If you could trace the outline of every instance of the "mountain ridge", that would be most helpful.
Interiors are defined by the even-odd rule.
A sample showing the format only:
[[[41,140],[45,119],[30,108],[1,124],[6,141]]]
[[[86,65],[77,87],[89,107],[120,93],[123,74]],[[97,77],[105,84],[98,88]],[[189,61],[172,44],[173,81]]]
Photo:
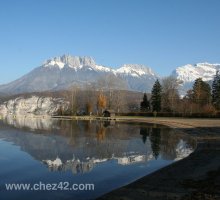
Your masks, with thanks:
[[[182,66],[178,67],[170,74],[179,80],[183,81],[179,88],[179,90],[181,94],[185,94],[187,91],[188,90],[192,88],[194,81],[198,78],[202,78],[204,82],[205,81],[209,83],[211,83],[218,69],[219,71],[220,69],[220,64],[217,63],[213,64],[207,62],[203,62],[192,65],[193,64],[189,64]]]
[[[153,71],[146,66],[142,65],[125,65],[121,68],[115,69],[96,64],[93,58],[86,56],[82,57],[78,56],[62,55],[64,56],[55,57],[46,61],[40,66],[32,70],[32,71],[18,79],[7,84],[0,86],[0,92],[14,94],[29,92],[36,92],[48,90],[56,90],[65,89],[69,88],[72,84],[83,85],[97,83],[101,79],[105,79],[109,76],[112,76],[115,82],[118,83],[122,82],[126,83],[128,90],[141,91],[149,91],[157,77]],[[119,85],[116,89],[120,89]],[[127,73],[128,71],[133,72],[131,73]]]
[[[49,90],[58,90],[67,89],[73,85],[84,86],[86,85],[97,84],[101,79],[106,81],[110,77],[117,87],[113,89],[124,89],[143,92],[150,92],[153,85],[156,79],[163,79],[154,72],[152,68],[146,66],[141,64],[125,64],[118,68],[117,69],[96,64],[95,60],[89,56],[73,56],[64,54],[64,55],[55,57],[47,60],[40,66],[34,69],[20,78],[7,84],[0,85],[0,93],[12,94],[16,94],[30,92],[39,92]],[[178,67],[170,74],[183,82],[180,88],[180,93],[186,93],[186,91],[192,87],[193,81],[197,78],[201,77],[205,81],[211,81],[217,70],[220,70],[220,64],[211,64],[205,61],[204,63],[190,64]]]

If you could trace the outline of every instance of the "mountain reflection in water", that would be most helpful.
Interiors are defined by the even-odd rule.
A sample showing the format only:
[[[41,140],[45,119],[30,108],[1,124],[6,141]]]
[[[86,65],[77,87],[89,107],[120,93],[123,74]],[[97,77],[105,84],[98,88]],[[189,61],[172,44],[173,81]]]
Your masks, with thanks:
[[[92,179],[98,188],[92,197],[97,196],[118,187],[128,183],[136,179],[171,163],[187,156],[194,150],[196,143],[190,137],[176,132],[172,129],[159,125],[153,124],[133,123],[127,124],[127,123],[92,121],[79,121],[59,120],[47,118],[22,117],[4,116],[0,122],[0,141],[7,142],[19,147],[20,151],[25,152],[34,160],[36,160],[47,170],[49,179],[55,179],[55,172],[59,173],[65,180],[70,178],[69,172],[71,172],[71,176],[75,176],[84,181]],[[124,173],[125,176],[118,181],[118,176]],[[77,199],[86,199],[80,193]],[[107,186],[103,185],[103,181],[107,181],[110,185]],[[39,165],[35,170],[35,177],[38,172]],[[35,179],[32,177],[26,177],[29,179]],[[0,164],[5,161],[0,160]],[[12,171],[17,169],[13,167]],[[56,199],[53,195],[51,198]]]

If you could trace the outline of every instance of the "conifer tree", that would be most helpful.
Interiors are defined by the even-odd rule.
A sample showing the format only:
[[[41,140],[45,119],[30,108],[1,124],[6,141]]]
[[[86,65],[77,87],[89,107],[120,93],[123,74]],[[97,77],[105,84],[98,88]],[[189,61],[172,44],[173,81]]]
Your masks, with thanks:
[[[143,100],[140,105],[140,110],[144,112],[148,111],[150,108],[150,102],[148,100],[146,93],[144,93]]]
[[[151,97],[151,101],[152,109],[153,111],[157,111],[157,112],[161,110],[161,99],[162,87],[159,81],[160,80],[156,80],[155,84],[153,86],[151,94],[152,95]]]
[[[220,76],[219,71],[217,71],[212,84],[212,103],[213,105],[216,109],[220,109]]]
[[[204,105],[209,104],[211,99],[211,89],[208,83],[205,82],[201,79],[203,78],[199,78],[197,79],[196,79],[193,86],[192,95],[193,101],[198,104],[203,106]]]

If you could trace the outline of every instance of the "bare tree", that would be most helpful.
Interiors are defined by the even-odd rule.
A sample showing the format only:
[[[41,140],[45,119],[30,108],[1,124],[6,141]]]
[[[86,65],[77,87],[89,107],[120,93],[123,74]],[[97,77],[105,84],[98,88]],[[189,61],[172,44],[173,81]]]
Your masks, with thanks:
[[[84,102],[86,112],[91,115],[95,110],[96,105],[97,101],[97,94],[98,92],[94,84],[88,84],[84,86],[84,91],[83,89],[84,96],[84,100],[83,98],[81,103]]]
[[[78,106],[77,98],[79,91],[79,87],[76,85],[74,85],[70,87],[69,90],[71,94],[69,95],[71,96],[70,99],[70,109],[72,114],[75,115],[77,114],[77,109],[79,105]]]
[[[178,87],[180,83],[175,77],[170,76],[165,78],[162,81],[162,110],[171,112],[176,111],[179,99]]]
[[[126,94],[125,96],[126,91],[122,90],[117,90],[116,92],[116,89],[113,93],[113,104],[114,106],[111,108],[116,110],[115,111],[118,113],[124,111],[127,106],[127,102],[125,98]]]
[[[87,102],[86,105],[86,111],[90,116],[92,114],[93,108],[92,103],[91,102]]]
[[[97,88],[99,88],[99,90],[104,91],[106,92],[108,99],[108,100],[107,104],[108,108],[114,108],[115,102],[115,100],[120,100],[115,97],[117,95],[119,97],[120,97],[119,93],[116,91],[123,90],[127,89],[127,83],[125,81],[118,77],[113,74],[108,74],[103,78],[97,81]]]

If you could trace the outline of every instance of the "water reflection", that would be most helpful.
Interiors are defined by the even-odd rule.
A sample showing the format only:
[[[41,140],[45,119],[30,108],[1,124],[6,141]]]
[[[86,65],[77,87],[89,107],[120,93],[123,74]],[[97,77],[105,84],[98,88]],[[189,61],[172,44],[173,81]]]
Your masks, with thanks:
[[[21,147],[21,149],[27,152],[35,158],[47,165],[50,171],[72,170],[73,174],[89,172],[98,164],[111,160],[115,160],[119,165],[126,165],[141,162],[147,162],[147,161],[160,158],[168,160],[177,160],[186,156],[193,151],[194,145],[194,141],[187,137],[176,133],[171,129],[162,126],[138,125],[116,124],[110,124],[109,122],[91,121],[73,121],[52,120],[48,118],[38,119],[31,117],[18,117],[8,116],[4,118],[3,122],[18,128],[23,128],[24,133],[8,134],[7,135],[0,133],[0,137]],[[39,131],[42,134],[32,134]],[[32,133],[28,133],[28,131],[32,131]],[[140,142],[142,138],[142,145]]]
[[[158,157],[160,152],[161,138],[161,134],[160,132],[161,130],[157,128],[153,128],[152,131],[151,135],[150,133],[151,149],[152,147],[153,154],[156,160]]]
[[[189,155],[195,147],[195,141],[190,138],[164,126],[148,124],[131,124],[112,122],[53,120],[46,118],[37,119],[33,117],[24,117],[4,116],[0,122],[0,139],[7,143],[10,142],[8,149],[12,148],[11,144],[20,148],[14,151],[21,151],[26,153],[32,157],[28,158],[26,154],[21,156],[20,160],[24,166],[19,168],[21,174],[25,170],[26,162],[25,160],[29,159],[28,163],[33,163],[37,160],[41,165],[32,164],[35,175],[44,179],[52,178],[56,180],[57,172],[63,178],[70,179],[69,173],[71,172],[71,177],[75,177],[74,181],[82,180],[85,182],[92,179],[98,188],[93,195],[97,196],[103,193],[136,179],[173,162],[173,161],[181,159]],[[16,162],[11,159],[10,162],[11,169],[10,173],[17,172]],[[43,175],[39,172],[42,167],[47,170],[48,175]],[[6,164],[5,170],[7,171],[7,163],[0,159],[0,164]],[[31,176],[24,177],[29,180],[36,179]],[[10,150],[6,150],[5,156],[9,156]],[[0,173],[1,177],[5,177],[7,173],[2,174],[4,171]],[[107,181],[110,185],[103,185],[103,181]],[[81,197],[77,196],[77,199],[84,199],[83,193]],[[56,199],[53,195],[51,199]],[[123,176],[118,180],[121,175]],[[17,175],[19,179],[19,173]]]
[[[55,124],[51,120],[50,118],[45,116],[37,117],[33,115],[24,115],[20,116],[12,115],[1,115],[0,117],[3,121],[6,124],[11,125],[17,128],[27,128],[31,130],[50,130],[51,128],[55,128],[54,126]]]
[[[145,144],[147,139],[150,134],[150,128],[142,128],[141,126],[140,131],[140,135],[142,135],[142,139],[144,144]]]

